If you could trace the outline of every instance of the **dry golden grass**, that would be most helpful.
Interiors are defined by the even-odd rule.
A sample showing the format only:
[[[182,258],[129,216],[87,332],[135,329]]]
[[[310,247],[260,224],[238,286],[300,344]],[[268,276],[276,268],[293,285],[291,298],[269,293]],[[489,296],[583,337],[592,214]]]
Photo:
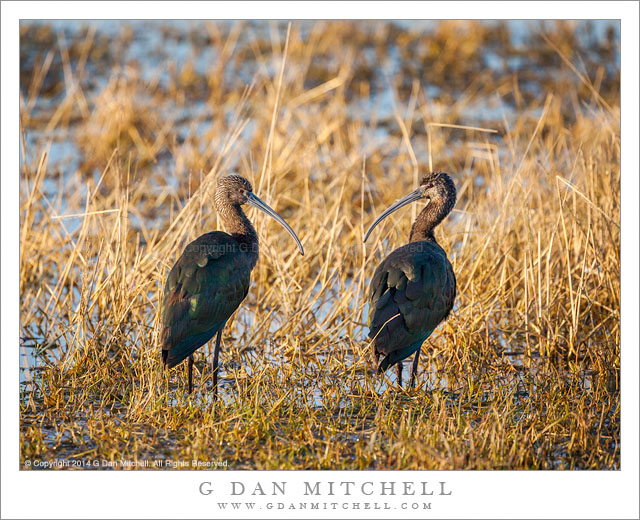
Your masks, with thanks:
[[[478,23],[448,23],[425,35],[378,22],[375,31],[353,22],[320,22],[262,34],[247,24],[187,31],[189,58],[158,69],[148,79],[134,61],[120,64],[112,54],[132,41],[130,28],[111,41],[88,29],[69,42],[45,28],[23,27],[23,36],[49,50],[22,72],[21,129],[23,136],[20,237],[21,353],[34,352],[21,393],[21,459],[227,460],[231,469],[619,469],[620,447],[620,191],[619,72],[595,67],[595,80],[582,73],[581,60],[594,54],[579,46],[571,24],[548,27],[523,50],[512,47],[506,25],[490,30]],[[168,271],[188,242],[219,226],[212,202],[215,178],[232,169],[250,178],[258,195],[282,214],[301,238],[306,254],[301,258],[285,231],[257,212],[249,211],[261,238],[261,255],[248,297],[223,336],[220,402],[210,402],[210,345],[196,355],[195,395],[186,397],[184,367],[163,374],[157,342],[160,293]],[[416,207],[394,215],[363,245],[363,232],[381,210],[415,187],[419,173],[435,168],[451,172],[459,189],[456,209],[435,234],[454,265],[459,289],[455,310],[429,339],[415,389],[400,390],[371,371],[364,314],[366,286],[378,262],[406,239]],[[488,49],[505,59],[516,56],[532,66],[521,73],[491,72],[476,61]],[[360,105],[388,81],[395,93],[392,114],[360,113]],[[394,78],[379,78],[366,54],[383,61],[392,42],[398,48],[401,66]],[[74,166],[50,164],[49,146],[68,141],[79,154]],[[35,100],[48,90],[61,92],[49,108],[34,110]],[[490,104],[493,113],[470,125],[465,113]],[[204,75],[194,63],[207,47],[216,50]],[[426,94],[424,81],[443,88],[435,97]],[[89,87],[93,74],[103,74],[105,84]]]

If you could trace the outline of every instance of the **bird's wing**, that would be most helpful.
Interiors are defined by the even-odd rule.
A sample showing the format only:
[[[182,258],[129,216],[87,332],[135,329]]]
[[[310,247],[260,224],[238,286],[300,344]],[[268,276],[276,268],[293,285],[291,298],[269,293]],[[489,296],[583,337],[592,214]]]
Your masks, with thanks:
[[[395,353],[402,359],[413,353],[432,332],[441,321],[446,318],[452,308],[456,290],[456,283],[454,273],[444,251],[438,245],[431,242],[419,242],[409,244],[394,251],[379,265],[370,284],[369,337],[373,339],[376,353],[387,355]]]
[[[246,255],[240,253],[238,243],[228,234],[221,232],[213,232],[204,235],[189,244],[168,275],[163,297],[161,341],[164,360],[171,366],[175,366],[213,336],[224,324],[246,296],[249,288],[251,268],[245,260]]]

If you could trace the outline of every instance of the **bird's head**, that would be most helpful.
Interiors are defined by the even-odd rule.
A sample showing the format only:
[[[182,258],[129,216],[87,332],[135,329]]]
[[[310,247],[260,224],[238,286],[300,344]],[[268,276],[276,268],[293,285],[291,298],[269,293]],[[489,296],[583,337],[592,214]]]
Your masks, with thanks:
[[[245,178],[236,174],[230,174],[219,178],[218,180],[215,198],[216,207],[219,208],[225,204],[240,205],[246,204],[249,199],[249,194],[252,194],[253,190],[251,183]]]
[[[421,180],[419,189],[422,198],[426,199],[428,204],[433,204],[438,206],[442,206],[445,213],[449,213],[455,204],[456,198],[456,189],[452,179],[447,173],[438,171],[425,174]]]
[[[396,202],[384,211],[374,222],[366,232],[364,238],[365,242],[373,230],[381,221],[400,208],[411,203],[425,198],[428,206],[432,206],[438,209],[439,213],[445,215],[449,213],[455,204],[456,198],[456,191],[454,183],[447,173],[437,171],[428,173],[423,176],[420,182],[420,186],[415,190]]]
[[[224,216],[226,214],[238,214],[241,205],[248,204],[264,212],[282,225],[295,241],[302,255],[304,255],[304,250],[300,241],[295,233],[282,217],[269,206],[254,194],[251,183],[245,178],[236,174],[230,174],[219,178],[215,195],[215,205],[218,212]]]

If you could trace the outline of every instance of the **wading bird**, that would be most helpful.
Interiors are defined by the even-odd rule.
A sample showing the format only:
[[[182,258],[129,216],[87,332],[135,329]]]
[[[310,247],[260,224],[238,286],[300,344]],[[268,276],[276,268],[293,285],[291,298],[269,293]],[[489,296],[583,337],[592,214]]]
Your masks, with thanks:
[[[238,175],[230,175],[219,178],[214,200],[216,209],[228,233],[217,231],[204,234],[188,245],[169,273],[164,290],[161,321],[162,325],[160,337],[163,364],[168,370],[188,358],[188,392],[192,392],[193,353],[217,334],[213,362],[213,389],[217,394],[218,361],[222,331],[227,321],[247,295],[250,284],[250,275],[258,259],[258,236],[252,224],[240,207],[246,203],[261,210],[281,224],[295,241],[302,255],[304,251],[298,237],[282,217],[252,193],[252,187],[248,180]]]
[[[422,344],[451,311],[456,293],[456,279],[451,265],[445,252],[435,240],[434,229],[453,209],[456,199],[456,191],[453,181],[446,173],[434,172],[425,175],[417,189],[392,205],[377,218],[364,235],[365,242],[374,228],[385,218],[401,207],[424,198],[428,202],[414,222],[409,237],[409,243],[395,250],[387,256],[377,268],[371,281],[369,293],[369,336],[372,340],[373,351],[377,362],[384,355],[378,366],[380,374],[397,362],[398,385],[402,386],[402,360],[415,353],[412,368],[410,386],[414,384]]]

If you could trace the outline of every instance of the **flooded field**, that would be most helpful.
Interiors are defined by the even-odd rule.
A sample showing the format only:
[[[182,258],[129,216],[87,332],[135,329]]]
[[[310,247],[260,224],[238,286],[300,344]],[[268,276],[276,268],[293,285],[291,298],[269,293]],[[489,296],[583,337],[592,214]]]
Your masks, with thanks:
[[[409,22],[307,21],[301,22],[22,21],[20,49],[20,299],[21,461],[144,460],[225,460],[227,469],[618,469],[620,457],[620,30],[618,22]],[[261,254],[248,296],[223,333],[219,401],[212,400],[211,343],[195,354],[195,392],[188,397],[184,365],[164,374],[158,345],[159,309],[164,280],[184,247],[204,232],[221,228],[212,202],[216,178],[232,170],[250,179],[258,196],[281,214],[301,238],[306,254],[301,258],[284,231],[259,212],[248,212],[260,236]],[[363,245],[364,231],[382,210],[414,188],[423,172],[438,169],[450,172],[459,192],[455,210],[435,232],[456,273],[458,294],[452,314],[425,343],[416,388],[398,389],[393,369],[383,377],[375,373],[368,340],[366,293],[376,265],[405,241],[420,204],[393,214]]]

